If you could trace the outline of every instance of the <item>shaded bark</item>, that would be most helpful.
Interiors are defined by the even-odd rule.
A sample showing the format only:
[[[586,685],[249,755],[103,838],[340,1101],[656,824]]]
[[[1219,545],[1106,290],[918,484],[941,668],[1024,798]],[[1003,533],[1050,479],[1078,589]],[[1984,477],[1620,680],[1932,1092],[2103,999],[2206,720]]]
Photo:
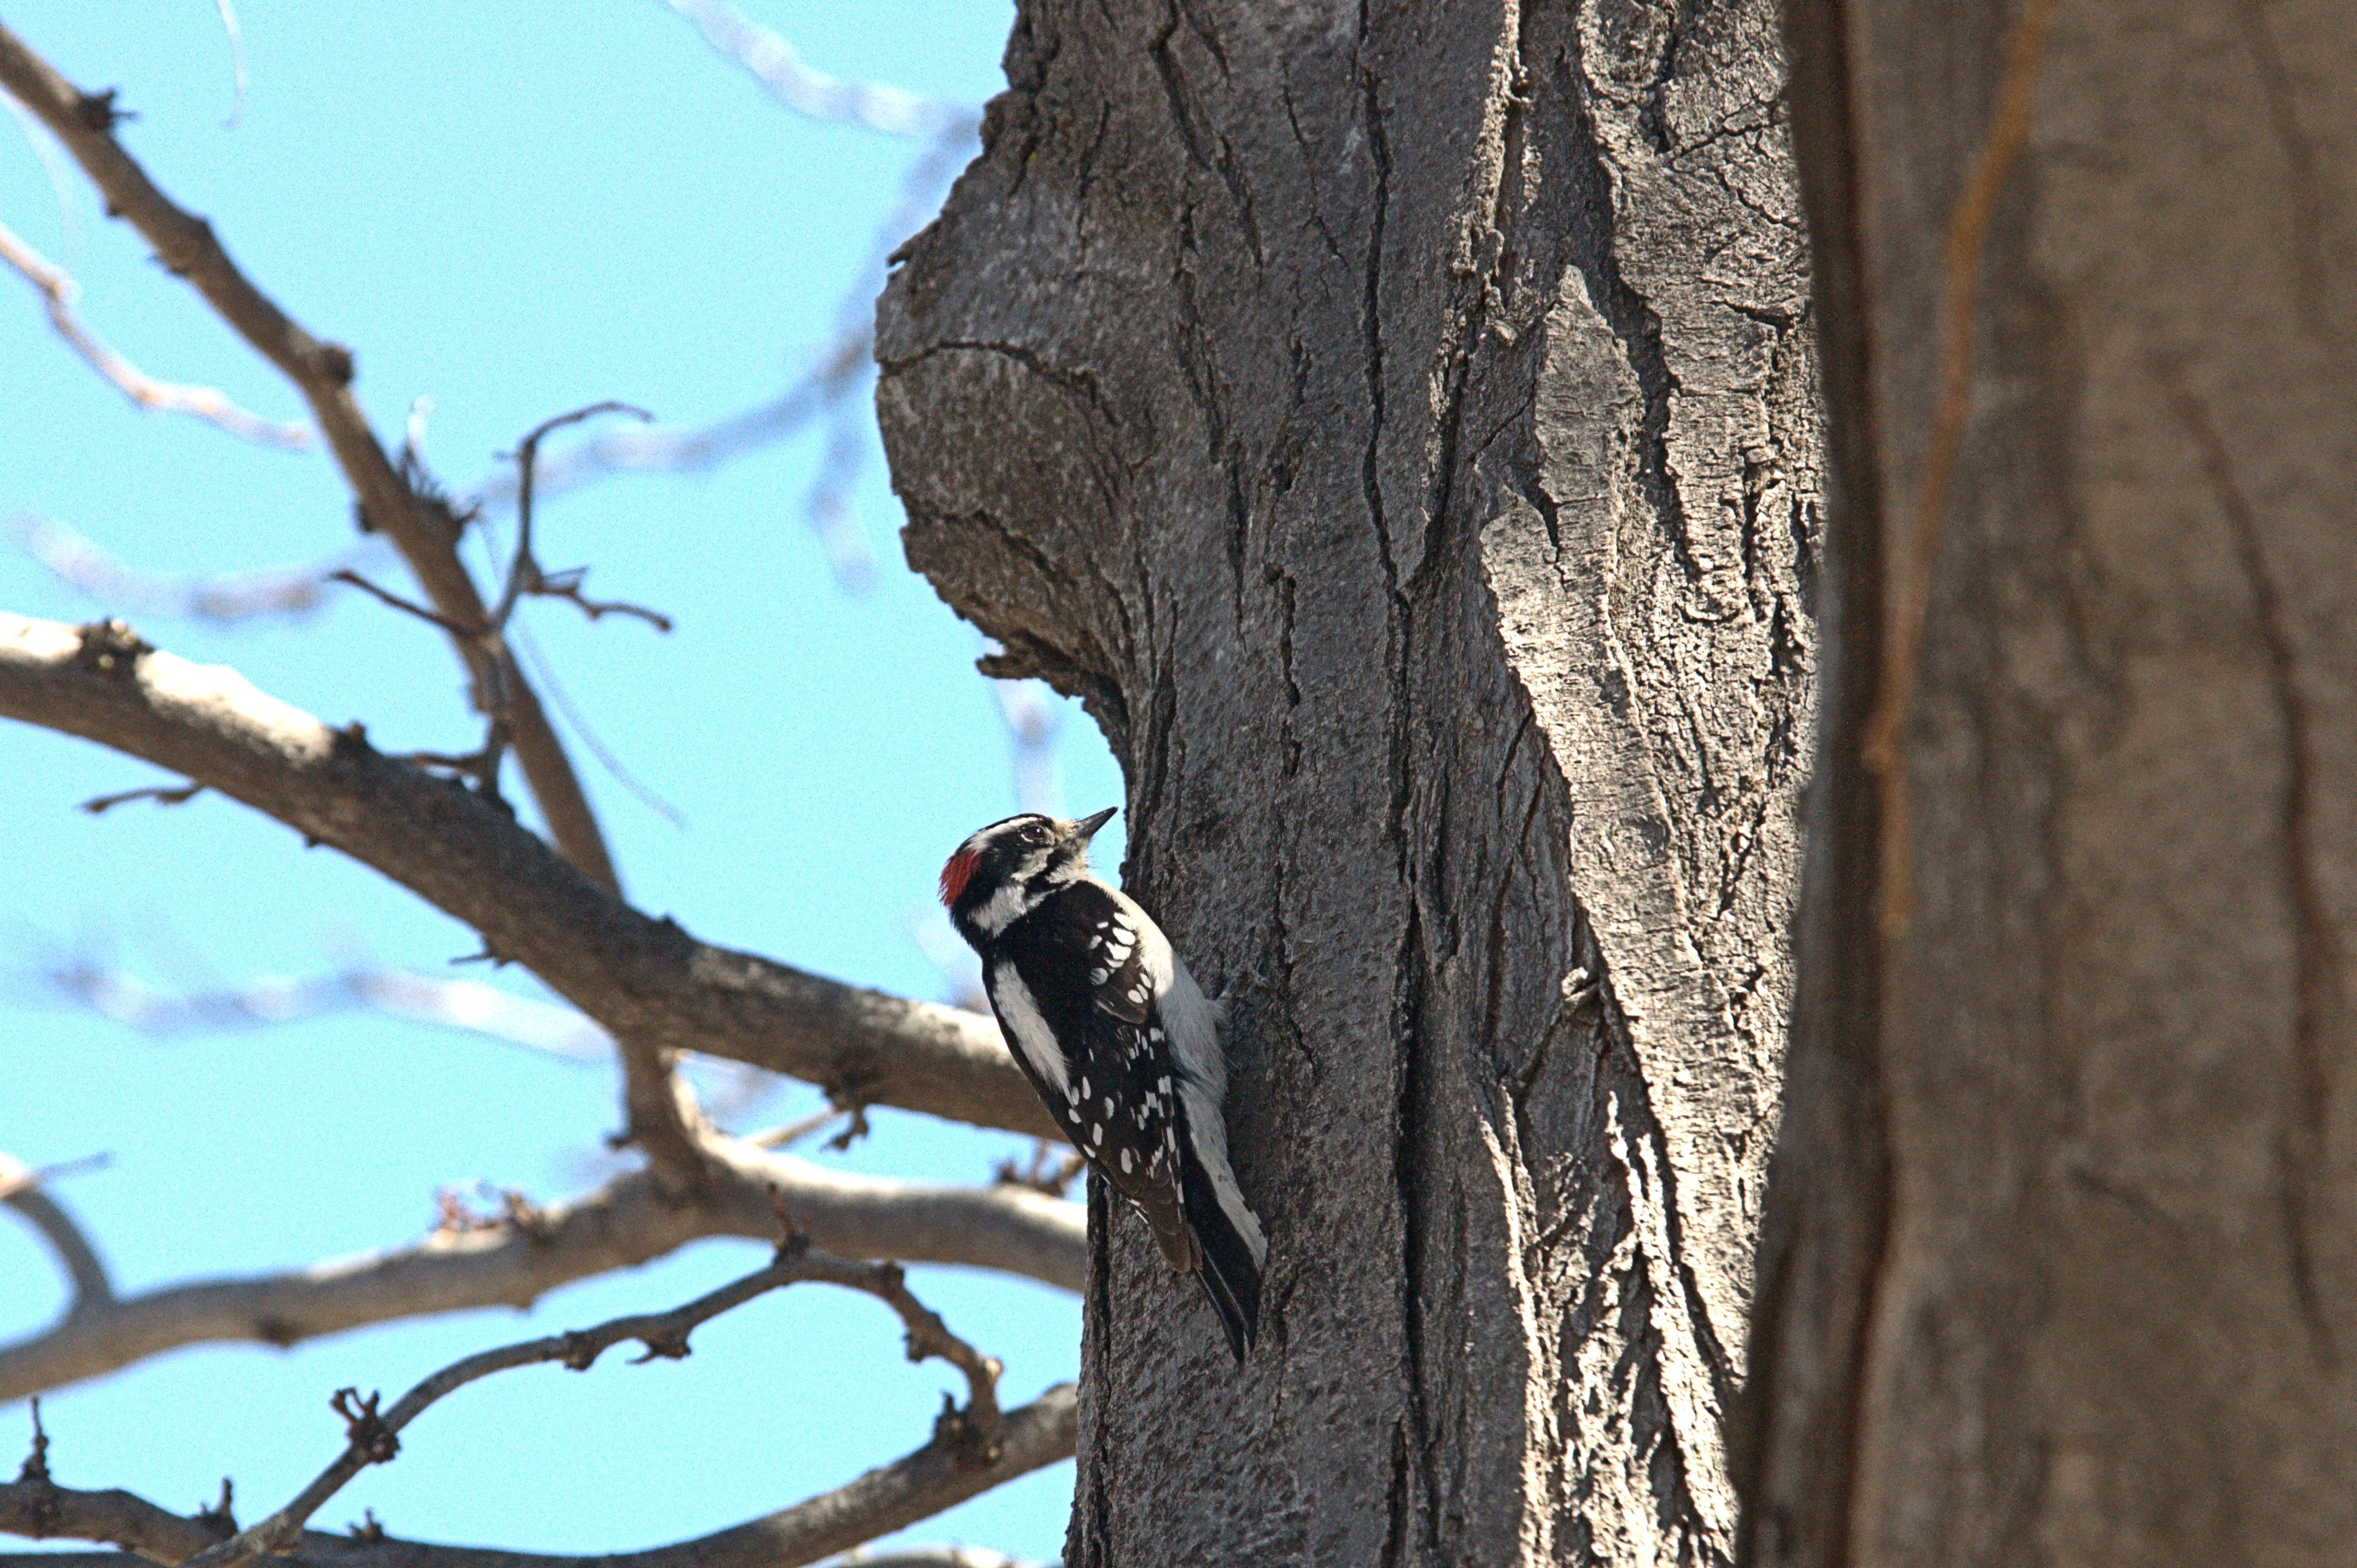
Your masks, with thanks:
[[[1924,5],[1898,0],[1797,0],[1794,80],[1819,91],[1797,127],[1823,285],[1843,595],[1807,910],[1787,1118],[1762,1240],[1746,1560],[1765,1564],[2341,1563],[2357,1528],[2357,1144],[2352,1138],[2352,934],[2357,931],[2357,13],[2325,4]],[[1891,773],[1878,785],[1858,748],[1866,713],[1905,682],[1888,660],[1913,560],[1929,564],[1922,652]],[[1942,246],[2002,136],[2008,60],[2029,91],[2026,135],[1964,268]],[[1967,369],[1953,478],[1937,482],[1943,385]],[[1969,336],[1943,345],[1933,325],[1978,276]],[[1875,889],[1912,888],[1878,924]]]
[[[1095,1203],[1071,1563],[1724,1562],[1735,1524],[1718,1422],[1740,1376],[1752,1230],[1775,1113],[1811,682],[1819,459],[1800,220],[1784,147],[1778,38],[1768,5],[1293,7],[1197,0],[1157,13],[1040,1],[1021,8],[985,152],[889,287],[879,317],[880,410],[914,564],[1006,650],[996,670],[1041,675],[1090,703],[1129,779],[1127,879],[1232,1013],[1231,1121],[1240,1177],[1272,1238],[1262,1346],[1239,1375],[1191,1288],[1172,1282],[1141,1227]]]

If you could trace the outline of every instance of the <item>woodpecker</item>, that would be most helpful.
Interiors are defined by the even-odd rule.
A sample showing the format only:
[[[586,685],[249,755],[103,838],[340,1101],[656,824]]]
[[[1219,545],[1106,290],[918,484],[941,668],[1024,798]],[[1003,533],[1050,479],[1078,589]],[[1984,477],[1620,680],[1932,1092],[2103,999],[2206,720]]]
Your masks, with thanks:
[[[1230,1166],[1222,1112],[1227,1074],[1217,1005],[1207,1000],[1159,928],[1132,898],[1090,874],[1086,847],[1117,808],[1074,822],[1025,813],[983,828],[950,857],[941,876],[940,894],[957,929],[980,956],[985,989],[1013,1057],[1071,1144],[1146,1219],[1172,1269],[1198,1275],[1241,1365],[1256,1335],[1265,1240]]]

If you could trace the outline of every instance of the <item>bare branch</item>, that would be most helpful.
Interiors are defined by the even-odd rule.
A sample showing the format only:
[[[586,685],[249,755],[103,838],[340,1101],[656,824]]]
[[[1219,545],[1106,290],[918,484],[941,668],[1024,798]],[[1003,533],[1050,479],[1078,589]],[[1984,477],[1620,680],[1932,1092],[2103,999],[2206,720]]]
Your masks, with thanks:
[[[980,114],[969,106],[920,97],[892,87],[836,78],[808,67],[784,38],[759,26],[723,0],[663,0],[670,8],[694,25],[715,50],[743,67],[782,105],[813,120],[829,124],[855,124],[888,134],[930,138],[953,131],[970,138],[979,134]]]
[[[864,1553],[842,1561],[840,1568],[1034,1568],[1029,1564],[988,1549],[943,1545],[879,1553]],[[0,1560],[0,1568],[7,1568],[4,1560]]]
[[[350,349],[313,337],[243,275],[203,220],[176,206],[114,140],[113,92],[85,94],[0,25],[0,82],[58,137],[105,197],[108,209],[128,220],[156,250],[167,269],[188,280],[226,321],[298,387],[371,526],[393,539],[439,614],[456,627],[485,626],[484,603],[456,553],[457,536],[447,510],[427,506],[380,446],[350,389],[355,369]],[[507,705],[518,759],[558,848],[594,880],[612,889],[620,886],[604,839],[560,743],[508,651],[460,640],[457,645],[484,713],[500,712],[488,699],[496,692]]]
[[[898,199],[880,225],[838,311],[834,336],[796,383],[768,403],[697,430],[615,431],[576,446],[543,467],[538,484],[547,494],[625,470],[690,470],[705,468],[783,438],[822,414],[830,416],[829,445],[806,507],[837,582],[850,592],[872,584],[876,565],[850,505],[850,492],[865,456],[866,403],[856,395],[872,374],[872,306],[890,255],[938,207],[941,194],[974,148],[978,119],[969,113],[947,117],[930,146],[904,172]],[[477,487],[472,503],[485,508],[511,504],[515,495],[514,480],[500,475]]]
[[[528,626],[519,624],[513,630],[513,644],[572,731],[610,777],[644,805],[683,832],[690,824],[679,809],[640,779],[613,753],[580,710],[574,703],[533,637]]]
[[[336,569],[326,574],[326,580],[344,584],[360,589],[383,605],[431,624],[455,639],[479,640],[484,635],[482,629],[460,627],[440,614],[381,587],[350,569]]]
[[[34,973],[59,996],[152,1037],[169,1038],[199,1032],[269,1026],[357,1008],[474,1034],[576,1063],[606,1059],[614,1048],[609,1034],[571,1007],[514,993],[479,981],[415,972],[382,965],[356,951],[335,972],[309,977],[264,975],[242,983],[173,992],[151,985],[104,956],[44,941],[45,951]]]
[[[223,129],[232,128],[242,113],[250,86],[239,19],[231,0],[216,0],[216,10],[227,38],[231,58],[234,91],[232,112],[223,123]]]
[[[445,1228],[406,1245],[281,1273],[178,1284],[116,1300],[92,1254],[77,1308],[47,1329],[0,1349],[0,1403],[99,1376],[167,1350],[195,1344],[245,1342],[282,1347],[374,1324],[496,1305],[528,1306],[547,1292],[576,1280],[638,1266],[705,1237],[775,1238],[779,1202],[819,1245],[841,1256],[994,1269],[1078,1292],[1086,1275],[1085,1220],[1081,1208],[1020,1190],[931,1187],[845,1173],[729,1140],[726,1176],[698,1201],[682,1203],[649,1171],[631,1172],[573,1201],[506,1213],[482,1228]]]
[[[1064,1383],[1006,1415],[1000,1456],[988,1466],[973,1466],[959,1443],[937,1440],[846,1485],[771,1514],[702,1538],[635,1552],[575,1557],[418,1543],[382,1535],[365,1539],[307,1530],[285,1558],[317,1568],[799,1568],[923,1520],[1025,1474],[1071,1456],[1077,1434],[1075,1390]],[[214,1516],[186,1520],[126,1492],[73,1491],[46,1479],[0,1483],[0,1530],[34,1538],[113,1541],[159,1563],[179,1564],[223,1538]],[[916,1561],[935,1568],[958,1561],[936,1557]]]
[[[81,231],[74,198],[81,186],[61,149],[39,121],[5,89],[0,89],[0,107],[5,107],[43,166],[57,205],[64,249],[70,256],[79,255]]]
[[[698,1050],[818,1084],[839,1105],[888,1105],[1043,1137],[1056,1130],[1006,1051],[995,1024],[981,1015],[832,982],[754,956],[700,943],[671,920],[651,919],[592,884],[495,806],[371,748],[358,728],[339,732],[255,689],[231,670],[199,666],[148,648],[117,622],[78,628],[0,614],[0,714],[106,744],[239,800],[372,867],[480,932],[494,954],[524,964],[627,1047],[648,1051]]]
[[[81,290],[73,279],[8,229],[0,224],[0,256],[42,295],[53,329],[97,372],[142,409],[183,413],[203,420],[241,439],[289,450],[307,449],[313,436],[309,428],[300,424],[269,421],[244,410],[217,389],[163,381],[148,375],[84,328],[72,308]]]
[[[72,1172],[106,1163],[103,1155],[41,1168],[31,1168],[4,1154],[0,1154],[0,1200],[16,1210],[41,1234],[68,1274],[75,1295],[68,1309],[68,1318],[111,1305],[116,1300],[107,1269],[79,1224],[66,1209],[40,1189],[45,1182]]]
[[[1013,1159],[1001,1162],[996,1168],[994,1180],[1000,1186],[1020,1187],[1051,1197],[1063,1198],[1071,1182],[1082,1173],[1086,1165],[1085,1158],[1068,1145],[1036,1140],[1028,1165],[1018,1165]]]
[[[707,426],[684,430],[663,427],[614,430],[583,442],[540,464],[535,490],[542,496],[557,494],[617,472],[703,470],[789,435],[859,387],[871,363],[869,329],[861,322],[852,326],[820,355],[805,376],[774,400]],[[517,498],[516,478],[504,473],[487,478],[468,495],[470,504],[490,509],[512,505]]]
[[[893,1307],[905,1322],[909,1359],[945,1359],[967,1373],[971,1396],[964,1411],[946,1410],[935,1443],[963,1445],[977,1468],[996,1459],[1003,1421],[995,1400],[999,1363],[979,1355],[909,1293],[897,1264],[858,1264],[812,1250],[805,1236],[793,1234],[770,1264],[668,1312],[619,1317],[589,1329],[567,1331],[477,1353],[447,1366],[421,1381],[390,1409],[379,1412],[380,1396],[340,1389],[330,1403],[347,1423],[347,1448],[283,1509],[191,1559],[192,1568],[225,1568],[296,1545],[310,1516],[362,1469],[397,1456],[400,1433],[434,1403],[468,1384],[503,1370],[551,1361],[585,1371],[610,1347],[635,1339],[646,1348],[639,1361],[687,1357],[694,1328],[772,1290],[804,1283],[823,1283],[871,1294]]]
[[[644,424],[652,424],[654,416],[646,410],[618,401],[608,399],[544,421],[523,438],[517,452],[518,541],[500,602],[489,623],[493,631],[504,631],[522,596],[543,593],[575,598],[595,620],[600,613],[578,596],[579,581],[587,567],[571,574],[572,582],[559,588],[542,570],[533,552],[533,500],[539,444],[552,432],[606,413],[628,413]],[[667,632],[671,628],[669,620],[646,610],[634,610]]]
[[[27,553],[62,582],[119,613],[153,611],[227,625],[265,615],[303,616],[317,610],[326,600],[325,587],[338,569],[353,569],[389,553],[379,541],[368,541],[315,564],[255,572],[177,578],[137,573],[118,561],[87,537],[50,518],[25,513],[0,524]]]

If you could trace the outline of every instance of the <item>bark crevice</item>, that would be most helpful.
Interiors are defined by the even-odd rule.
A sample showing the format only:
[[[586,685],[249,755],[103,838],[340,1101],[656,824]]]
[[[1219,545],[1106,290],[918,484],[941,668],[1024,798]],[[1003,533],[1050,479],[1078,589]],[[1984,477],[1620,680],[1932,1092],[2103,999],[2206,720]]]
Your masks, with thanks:
[[[880,409],[919,569],[989,633],[1103,652],[1127,718],[1107,728],[1130,782],[1128,881],[1201,976],[1243,978],[1228,1114],[1240,1179],[1272,1242],[1261,1350],[1232,1374],[1204,1313],[1119,1220],[1100,1234],[1082,1392],[1074,1566],[1251,1559],[1324,1563],[1724,1563],[1734,1524],[1717,1422],[1731,1395],[1791,976],[1782,945],[1813,660],[1801,558],[1813,548],[1816,484],[1804,286],[1781,136],[1770,7],[1748,0],[1687,5],[1675,47],[1605,42],[1595,4],[1353,8],[1339,16],[1201,0],[1134,15],[1068,0],[1026,0],[995,140],[894,282],[879,314]],[[933,344],[1011,342],[1049,366],[1087,366],[1111,427]],[[1639,70],[1675,163],[1635,133],[1639,107],[1589,91]],[[1119,463],[1110,484],[1082,489],[1081,443]],[[1057,572],[1024,564],[997,530],[1023,534]]]

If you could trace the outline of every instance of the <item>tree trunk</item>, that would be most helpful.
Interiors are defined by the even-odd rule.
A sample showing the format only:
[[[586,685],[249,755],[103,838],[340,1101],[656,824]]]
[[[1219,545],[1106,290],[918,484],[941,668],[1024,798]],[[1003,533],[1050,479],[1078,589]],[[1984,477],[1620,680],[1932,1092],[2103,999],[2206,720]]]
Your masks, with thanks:
[[[2335,0],[1974,4],[1801,0],[1792,6],[1797,130],[1818,254],[1841,580],[1787,1115],[1762,1246],[1745,1557],[1757,1564],[2330,1564],[2357,1554],[2357,1191],[2351,957],[2357,898],[2357,11]],[[1863,746],[1876,707],[1897,719],[1895,765],[1878,777]]]
[[[1211,989],[1231,989],[1235,1164],[1272,1240],[1262,1344],[1238,1373],[1191,1282],[1173,1280],[1138,1222],[1094,1197],[1076,1505],[1071,1564],[1724,1563],[1736,1520],[1718,1423],[1740,1375],[1753,1233],[1776,1108],[1792,975],[1784,932],[1797,896],[1797,801],[1811,722],[1819,452],[1801,225],[1782,122],[1780,39],[1767,2],[1332,7],[1187,0],[1168,11],[1026,0],[981,157],[889,287],[881,310],[879,406],[915,566],[1006,649],[995,671],[1039,675],[1086,699],[1127,772],[1127,879]]]

